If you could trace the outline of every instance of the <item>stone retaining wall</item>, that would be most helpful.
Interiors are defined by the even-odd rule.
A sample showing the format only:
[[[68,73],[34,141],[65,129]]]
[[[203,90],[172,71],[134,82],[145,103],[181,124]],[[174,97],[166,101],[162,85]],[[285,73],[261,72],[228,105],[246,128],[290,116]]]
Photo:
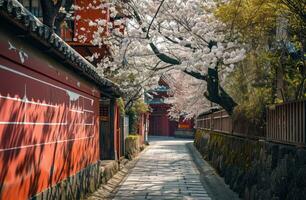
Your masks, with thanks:
[[[238,193],[241,198],[248,200],[258,200],[262,199],[267,200],[273,199],[274,200],[288,199],[293,200],[301,200],[306,198],[306,151],[305,149],[292,146],[257,140],[252,140],[234,136],[217,133],[209,133],[202,130],[197,130],[195,137],[195,145],[204,158],[213,166],[224,179],[231,189]]]
[[[104,161],[100,161],[95,164],[91,165],[77,173],[77,174],[68,178],[52,187],[51,187],[31,199],[44,200],[49,200],[60,199],[65,200],[83,199],[86,195],[91,193],[98,189],[101,184],[105,184],[119,169],[118,162],[111,160],[106,160]]]
[[[175,137],[184,138],[194,138],[194,130],[192,129],[179,129],[175,131],[174,135]]]
[[[129,135],[125,140],[125,157],[130,160],[131,160],[139,154],[139,152],[143,150],[144,148],[145,147],[140,143],[141,137],[138,135]]]

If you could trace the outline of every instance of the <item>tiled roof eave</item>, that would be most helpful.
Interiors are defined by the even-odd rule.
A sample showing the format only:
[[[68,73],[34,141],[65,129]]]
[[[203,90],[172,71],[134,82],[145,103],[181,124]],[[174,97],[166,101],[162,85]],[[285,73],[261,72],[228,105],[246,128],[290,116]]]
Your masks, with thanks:
[[[59,58],[63,59],[73,67],[73,70],[77,71],[84,77],[92,81],[99,86],[102,91],[106,88],[108,94],[115,97],[119,97],[123,95],[123,93],[119,86],[108,79],[102,77],[97,74],[94,70],[94,66],[90,63],[70,46],[66,42],[53,32],[50,28],[45,25],[40,21],[31,13],[27,10],[16,0],[0,0],[0,18],[5,18],[11,22],[15,25],[22,29],[31,37],[43,46],[50,48],[55,52]]]

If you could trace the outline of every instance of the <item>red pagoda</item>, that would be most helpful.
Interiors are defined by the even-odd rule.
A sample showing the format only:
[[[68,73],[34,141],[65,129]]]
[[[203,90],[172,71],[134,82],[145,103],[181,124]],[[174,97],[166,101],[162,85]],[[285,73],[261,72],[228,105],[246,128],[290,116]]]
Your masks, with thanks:
[[[168,84],[166,80],[167,80],[167,76],[162,76],[159,81],[157,87],[151,90],[147,91],[147,99],[146,101],[150,106],[152,112],[149,119],[149,135],[160,136],[166,136],[189,137],[193,137],[193,120],[184,120],[183,116],[179,121],[171,120],[168,115],[168,111],[171,107],[171,104],[166,103],[165,100],[166,98],[171,96],[171,89]]]

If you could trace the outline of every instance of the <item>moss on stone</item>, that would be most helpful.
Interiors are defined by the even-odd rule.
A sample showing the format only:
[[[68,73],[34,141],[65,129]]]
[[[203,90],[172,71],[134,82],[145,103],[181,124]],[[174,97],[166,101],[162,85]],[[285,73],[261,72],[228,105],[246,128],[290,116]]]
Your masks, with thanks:
[[[220,175],[224,177],[226,183],[244,199],[271,199],[272,196],[275,199],[301,199],[301,194],[306,194],[306,187],[300,186],[305,184],[299,176],[303,177],[302,168],[304,171],[306,164],[306,159],[302,155],[306,155],[306,150],[286,145],[276,144],[264,141],[255,140],[202,130],[196,130],[194,143],[196,147],[202,155],[217,171]],[[300,192],[290,192],[289,187]]]
[[[138,135],[129,135],[125,140],[125,154],[126,158],[131,160],[132,159],[141,151],[141,147],[139,142],[140,138]]]

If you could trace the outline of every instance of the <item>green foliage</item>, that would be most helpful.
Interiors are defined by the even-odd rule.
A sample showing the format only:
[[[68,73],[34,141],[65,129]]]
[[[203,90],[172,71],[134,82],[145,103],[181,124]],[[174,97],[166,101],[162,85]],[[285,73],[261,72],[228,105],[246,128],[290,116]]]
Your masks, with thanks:
[[[306,39],[304,34],[306,30],[305,22],[299,12],[295,11],[300,8],[292,6],[283,2],[295,2],[284,0],[230,0],[229,3],[222,4],[215,13],[218,18],[226,24],[231,32],[240,34],[240,38],[234,38],[243,41],[248,49],[245,60],[237,66],[229,76],[225,83],[225,88],[234,99],[239,104],[236,108],[234,117],[242,117],[251,121],[256,124],[263,124],[265,117],[265,110],[267,105],[287,101],[306,98],[305,63],[304,56]],[[278,38],[281,36],[276,34],[282,27],[285,32],[284,38]],[[288,49],[288,44],[292,45],[291,50],[294,49],[294,54]],[[280,21],[281,18],[284,22]]]
[[[234,115],[243,115],[243,118],[248,119],[256,123],[260,124],[265,117],[265,106],[273,102],[273,92],[272,88],[273,82],[273,70],[271,70],[274,61],[267,52],[258,52],[254,56],[255,52],[248,54],[246,59],[239,65],[235,69],[230,75],[227,80],[226,88],[236,101],[237,101],[238,105],[235,110]],[[261,57],[261,60],[257,59],[257,55]]]
[[[116,100],[117,101],[117,105],[118,105],[121,116],[124,116],[125,114],[125,105],[124,101],[121,97]]]
[[[139,100],[136,100],[133,106],[134,110],[135,108],[136,113],[141,114],[143,114],[149,111],[149,107],[148,104],[147,104],[141,99],[137,99]]]
[[[141,99],[137,99],[139,100],[136,100],[127,112],[127,114],[129,117],[129,132],[132,133],[137,133],[138,131],[138,125],[141,115],[149,111],[149,106]]]
[[[241,37],[239,39],[249,42],[253,46],[258,46],[268,38],[275,28],[276,25],[275,22],[281,6],[277,4],[275,0],[232,0],[220,6],[215,13],[217,17],[227,24],[231,32],[239,32]],[[258,41],[257,38],[262,38]]]
[[[129,140],[138,140],[139,138],[140,137],[136,134],[131,133],[131,134],[128,135],[126,139]]]

